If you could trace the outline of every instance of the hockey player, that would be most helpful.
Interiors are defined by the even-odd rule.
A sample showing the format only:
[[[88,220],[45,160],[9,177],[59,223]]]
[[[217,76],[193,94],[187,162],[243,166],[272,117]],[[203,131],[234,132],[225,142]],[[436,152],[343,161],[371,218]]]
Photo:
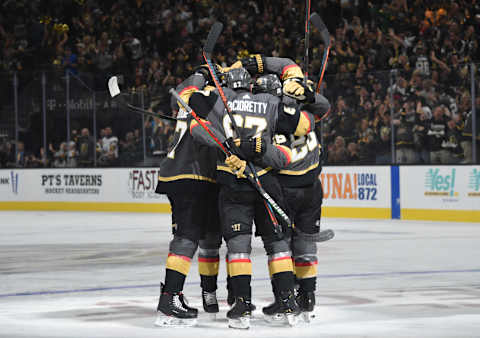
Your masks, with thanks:
[[[320,220],[323,191],[318,177],[321,171],[320,154],[321,150],[313,126],[307,135],[298,137],[291,135],[276,134],[275,143],[288,146],[292,152],[292,160],[286,167],[278,171],[278,177],[281,184],[288,208],[289,215],[295,226],[290,243],[294,261],[295,273],[299,286],[298,293],[296,298],[306,321],[310,320],[310,313],[314,310],[317,267],[317,263],[315,235],[319,233]],[[272,73],[258,78],[254,87],[254,93],[269,93],[281,97],[281,84],[277,76]],[[305,111],[313,112],[317,114],[325,114],[330,108],[328,101],[321,95],[317,94],[315,103],[304,106]],[[275,299],[274,303],[264,308],[263,312],[269,319],[276,320],[282,306],[280,297],[273,284]],[[288,102],[292,98],[284,97],[283,100]]]
[[[300,312],[293,293],[293,267],[287,241],[277,238],[273,230],[274,225],[269,217],[261,196],[251,187],[247,180],[240,177],[246,165],[245,161],[233,155],[228,158],[219,158],[217,164],[217,181],[220,185],[219,202],[223,233],[228,249],[228,270],[236,302],[227,314],[230,326],[237,328],[248,328],[251,311],[251,264],[250,260],[252,225],[255,219],[256,233],[261,236],[270,259],[269,266],[273,282],[280,296],[281,310],[291,324],[296,320],[292,317]],[[261,151],[262,157],[257,157],[255,153],[271,140],[275,130],[290,134],[295,133],[301,135],[314,123],[313,118],[300,113],[297,105],[290,106],[282,104],[278,98],[269,94],[261,94],[255,95],[250,92],[251,78],[248,72],[243,68],[235,68],[225,75],[228,88],[224,90],[236,124],[241,135],[233,135],[232,121],[224,112],[224,104],[215,91],[205,95],[199,92],[193,94],[189,103],[197,113],[206,118],[219,130],[224,129],[227,136],[240,140],[237,144],[250,161],[254,162],[256,171],[264,188],[280,206],[284,205],[280,187],[269,166],[280,168],[290,161],[290,153],[286,147],[266,147]],[[201,128],[194,128],[199,133],[198,138],[202,141],[204,133]]]
[[[218,191],[215,181],[216,171],[215,163],[217,154],[210,147],[195,143],[189,131],[192,119],[183,108],[178,113],[173,146],[160,165],[158,181],[156,192],[162,194],[166,194],[171,204],[172,212],[172,226],[173,238],[170,244],[166,265],[165,282],[161,289],[161,293],[157,309],[157,319],[154,325],[163,326],[190,326],[195,324],[198,311],[186,304],[182,291],[186,276],[189,271],[192,258],[201,239],[204,249],[199,254],[202,289],[216,288],[216,274],[218,274],[218,257],[212,257],[208,250],[218,251],[221,241],[217,203]],[[187,102],[192,93],[205,87],[206,82],[204,76],[196,72],[176,88],[182,98]],[[211,308],[216,306],[218,312],[218,305],[211,295],[201,292],[205,307]],[[209,304],[205,304],[208,297]],[[203,259],[206,265],[201,264]]]

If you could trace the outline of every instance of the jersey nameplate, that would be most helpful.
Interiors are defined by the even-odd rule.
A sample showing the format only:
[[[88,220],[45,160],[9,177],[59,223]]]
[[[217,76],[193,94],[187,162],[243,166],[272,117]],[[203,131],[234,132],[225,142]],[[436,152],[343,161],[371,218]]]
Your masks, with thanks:
[[[235,112],[242,112],[260,114],[266,114],[267,105],[269,105],[265,102],[259,102],[247,100],[234,100],[232,101],[228,101],[228,105],[231,110]]]

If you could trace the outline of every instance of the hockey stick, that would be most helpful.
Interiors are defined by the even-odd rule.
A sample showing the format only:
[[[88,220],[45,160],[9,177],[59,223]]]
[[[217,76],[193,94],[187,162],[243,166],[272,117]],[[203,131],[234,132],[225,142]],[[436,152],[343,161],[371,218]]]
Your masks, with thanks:
[[[172,87],[168,93],[172,94],[188,113],[190,113],[193,117],[203,128],[212,138],[217,144],[220,148],[223,153],[228,157],[232,155],[231,151],[224,146],[213,133],[208,127],[198,116],[195,112],[180,96]],[[274,209],[281,215],[283,214],[282,218],[284,218],[288,225],[291,225],[290,219],[288,217],[285,213],[276,203],[272,198],[254,178],[252,173],[247,168],[250,169],[251,168],[247,167],[245,173],[247,179],[255,188],[262,197],[271,204]]]
[[[296,227],[294,233],[295,232],[296,236],[297,236],[307,242],[322,242],[327,241],[333,238],[335,235],[334,231],[330,229],[324,230],[314,234],[309,234],[299,231]]]
[[[125,98],[120,91],[118,84],[118,80],[115,75],[108,80],[108,84],[109,92],[112,98],[121,106],[127,109],[140,114],[173,121],[178,121],[175,117],[170,116],[161,114],[157,114],[146,110],[140,107],[134,106],[128,103]]]
[[[310,15],[310,6],[311,2],[310,0],[306,0],[306,4],[305,13],[306,13],[305,20],[305,34],[304,43],[305,47],[304,60],[305,74],[304,79],[304,83],[305,87],[307,85],[308,77],[309,54],[309,34],[310,34],[309,30],[310,22],[309,23]]]
[[[211,56],[219,36],[223,28],[223,24],[216,22],[212,27],[207,38],[207,40],[202,53],[207,65],[212,78],[231,121],[232,127],[237,135],[240,136],[240,134],[231,110],[227,103],[227,100],[214,69],[211,59]],[[264,199],[264,203],[268,212],[270,218],[274,226],[275,233],[278,234],[282,232],[281,228],[273,212],[274,211],[291,227],[291,221],[287,215],[278,205],[268,193],[264,190],[256,173],[255,169],[251,163],[247,162],[249,170],[247,177],[251,177],[249,174],[253,175],[253,179],[249,180]]]
[[[327,65],[330,48],[330,35],[327,28],[322,20],[318,14],[315,12],[311,14],[310,20],[319,32],[324,43],[326,47],[323,54],[322,63],[320,70],[319,79],[316,90],[317,93],[319,93],[325,70]]]

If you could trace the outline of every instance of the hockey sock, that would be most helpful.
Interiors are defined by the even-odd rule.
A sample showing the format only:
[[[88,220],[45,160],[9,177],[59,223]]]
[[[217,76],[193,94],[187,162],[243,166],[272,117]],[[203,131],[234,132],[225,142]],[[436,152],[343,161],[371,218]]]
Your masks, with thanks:
[[[167,292],[178,292],[182,290],[186,276],[189,271],[191,263],[191,258],[185,256],[169,253],[166,264],[165,286],[164,291]]]
[[[230,284],[233,290],[235,297],[250,297],[251,295],[250,283],[251,283],[252,266],[249,254],[243,253],[236,254],[228,254],[228,270],[230,278],[231,283]]]
[[[300,291],[307,292],[314,292],[316,289],[316,277],[311,277],[313,278],[299,279]]]
[[[293,290],[294,288],[294,277],[292,272],[290,271],[285,271],[287,272],[282,272],[273,274],[272,278],[272,282],[274,285],[274,290],[278,292],[280,292],[288,290]]]
[[[200,248],[198,256],[198,266],[199,272],[201,279],[201,285],[202,289],[208,292],[214,292],[217,288],[217,278],[219,270],[219,258],[218,249],[204,249]]]
[[[315,278],[317,275],[317,268],[318,264],[317,257],[315,256],[306,256],[302,258],[296,258],[295,261],[295,273],[298,280],[301,280],[311,278]]]
[[[231,285],[233,289],[236,298],[237,297],[244,297],[248,299],[251,299],[251,275],[241,275],[237,276],[231,277]]]
[[[165,279],[165,283],[164,287],[162,291],[164,292],[171,293],[175,293],[179,292],[183,290],[184,283],[185,281],[186,275],[183,274],[177,271],[173,270],[167,268],[166,271]]]
[[[268,258],[269,272],[271,277],[278,273],[285,272],[289,272],[293,275],[293,265],[291,257],[289,252],[282,252],[271,255],[269,255]]]
[[[216,291],[217,287],[217,279],[218,275],[211,276],[201,275],[201,289],[207,292],[212,292]]]

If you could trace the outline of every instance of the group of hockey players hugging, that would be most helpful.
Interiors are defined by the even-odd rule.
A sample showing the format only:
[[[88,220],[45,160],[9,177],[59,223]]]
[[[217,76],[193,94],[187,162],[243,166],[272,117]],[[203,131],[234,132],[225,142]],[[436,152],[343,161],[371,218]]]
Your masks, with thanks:
[[[251,296],[252,263],[250,259],[252,235],[260,236],[267,255],[274,302],[262,309],[265,318],[272,322],[293,326],[301,318],[308,322],[314,311],[317,268],[317,247],[322,199],[322,188],[318,178],[321,168],[321,149],[314,131],[315,117],[326,113],[330,107],[328,101],[305,82],[301,68],[288,58],[269,57],[256,54],[240,60],[225,68],[214,65],[234,121],[226,114],[226,107],[206,65],[201,66],[175,89],[193,110],[213,135],[233,152],[227,158],[204,127],[179,103],[174,141],[160,167],[156,193],[166,194],[171,204],[173,234],[166,263],[165,282],[161,284],[161,289],[155,326],[195,326],[198,310],[189,306],[182,291],[194,255],[198,247],[198,261],[204,311],[214,316],[219,310],[216,294],[219,268],[219,248],[224,238],[227,248],[227,302],[231,307],[227,313],[229,328],[249,328],[252,313],[255,309]],[[292,227],[277,216],[282,231],[275,231],[275,224],[262,197],[246,178],[245,168],[254,168],[262,186],[292,220]]]

